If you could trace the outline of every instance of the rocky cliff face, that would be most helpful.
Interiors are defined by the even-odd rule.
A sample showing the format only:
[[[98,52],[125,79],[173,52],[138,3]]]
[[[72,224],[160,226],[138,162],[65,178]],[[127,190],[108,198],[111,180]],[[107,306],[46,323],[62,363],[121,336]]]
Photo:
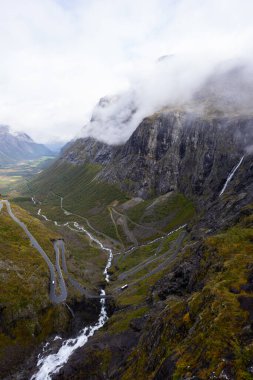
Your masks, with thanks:
[[[76,140],[73,144],[68,144],[64,150],[61,158],[73,164],[94,163],[104,165],[104,166],[112,161],[114,151],[118,148],[116,148],[96,140],[92,138],[88,137],[89,138],[80,138]]]
[[[252,143],[251,129],[253,125],[253,118],[237,118],[233,119],[223,118],[208,119],[187,113],[170,112],[156,115],[143,121],[125,145],[119,150],[114,158],[114,165],[111,175],[122,181],[126,180],[130,181],[130,190],[138,196],[147,197],[153,194],[162,194],[174,190],[179,190],[188,195],[200,195],[217,193],[222,187],[228,173],[244,153],[247,145]],[[103,176],[109,180],[111,173],[105,170]]]
[[[253,144],[253,118],[245,116],[241,117],[215,117],[209,118],[186,112],[164,111],[143,120],[143,121],[125,144],[117,147],[110,146],[90,138],[77,140],[65,153],[63,158],[69,161],[78,163],[87,162],[98,163],[104,166],[99,178],[108,182],[120,184],[121,188],[136,196],[146,198],[176,190],[180,191],[189,196],[197,197],[202,196],[209,197],[218,195],[222,188],[230,171],[238,162],[242,156],[248,154]]]

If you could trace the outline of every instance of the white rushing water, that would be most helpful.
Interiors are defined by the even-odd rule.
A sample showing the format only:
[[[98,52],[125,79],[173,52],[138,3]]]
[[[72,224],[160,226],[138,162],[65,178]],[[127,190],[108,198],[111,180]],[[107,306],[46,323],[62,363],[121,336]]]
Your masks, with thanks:
[[[72,338],[65,340],[60,348],[57,353],[49,355],[44,357],[40,357],[36,366],[40,367],[38,372],[32,376],[31,380],[50,380],[52,374],[56,374],[68,360],[69,358],[75,350],[85,345],[90,337],[94,335],[94,333],[102,327],[108,319],[105,304],[105,298],[100,298],[101,308],[99,318],[96,324],[86,327],[82,330],[76,338]],[[105,291],[101,290],[100,296],[105,296]]]
[[[31,380],[47,380],[51,379],[51,375],[58,373],[59,371],[68,360],[72,354],[76,349],[81,347],[86,344],[89,338],[107,322],[108,316],[106,311],[105,302],[105,291],[102,289],[100,293],[101,298],[100,300],[101,308],[99,317],[97,323],[93,325],[88,326],[81,330],[76,338],[72,338],[64,340],[60,348],[57,353],[46,355],[44,350],[38,357],[37,367],[39,367],[38,372],[32,376]],[[74,222],[74,226],[76,230],[83,232],[88,236],[90,240],[94,242],[103,250],[108,254],[108,259],[103,273],[105,276],[105,280],[109,283],[109,277],[108,270],[111,266],[113,257],[112,249],[106,247],[83,227],[76,222]],[[41,213],[41,209],[39,208],[38,215],[45,217]],[[54,225],[59,225],[56,221]],[[63,225],[68,226],[68,222]],[[44,348],[48,346],[47,342]],[[61,205],[62,207],[62,200]]]
[[[220,196],[224,193],[229,183],[232,179],[234,175],[242,163],[242,162],[244,158],[244,157],[243,155],[239,162],[232,170],[229,174],[225,183],[219,195]]]
[[[105,268],[103,274],[105,275],[105,279],[108,283],[109,282],[109,278],[108,269],[111,267],[113,256],[112,250],[109,248],[104,247],[102,243],[87,231],[84,227],[80,225],[76,222],[74,222],[74,227],[78,230],[83,231],[90,239],[90,240],[95,242],[100,248],[108,253],[108,260]]]
[[[42,217],[47,221],[51,221],[52,220],[48,219],[46,215],[42,214],[41,213],[41,208],[40,208],[37,213],[37,215],[38,215]],[[33,203],[34,201],[34,198],[32,198]],[[37,202],[34,203],[35,205],[36,203]]]
[[[90,337],[105,324],[108,319],[105,304],[105,291],[101,289],[100,296],[102,296],[100,300],[101,307],[100,314],[96,324],[86,327],[79,332],[77,337],[68,339],[63,341],[61,346],[56,353],[52,353],[48,355],[46,348],[51,345],[47,342],[42,350],[42,353],[38,355],[37,367],[39,367],[38,372],[32,376],[31,380],[50,380],[52,375],[58,373],[59,371],[69,359],[75,350],[85,345]],[[72,230],[82,232],[88,236],[90,240],[99,246],[99,248],[106,252],[108,256],[107,262],[103,272],[106,282],[109,282],[109,276],[108,271],[112,264],[113,256],[112,249],[105,247],[103,244],[81,225],[77,222],[67,222],[62,226],[66,226]],[[181,229],[186,227],[186,225],[182,225],[176,229],[141,246],[145,246],[163,239]],[[41,209],[39,209],[37,214],[43,217],[48,221],[50,220],[45,215],[41,214]],[[61,209],[65,212],[63,205],[63,198],[61,198]],[[59,226],[61,225],[54,220],[55,225]],[[73,223],[73,228],[69,225]],[[36,201],[33,197],[32,202]],[[131,250],[136,249],[134,246]],[[72,214],[69,211],[68,214]]]

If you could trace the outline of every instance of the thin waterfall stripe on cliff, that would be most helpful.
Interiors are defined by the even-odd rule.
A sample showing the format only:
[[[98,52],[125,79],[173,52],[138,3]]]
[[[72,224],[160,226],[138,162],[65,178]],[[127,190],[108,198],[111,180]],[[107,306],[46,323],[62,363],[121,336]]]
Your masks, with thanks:
[[[232,179],[237,170],[240,166],[241,165],[243,160],[245,156],[242,156],[242,157],[237,165],[233,168],[228,177],[219,195],[220,196],[224,193],[229,183]]]

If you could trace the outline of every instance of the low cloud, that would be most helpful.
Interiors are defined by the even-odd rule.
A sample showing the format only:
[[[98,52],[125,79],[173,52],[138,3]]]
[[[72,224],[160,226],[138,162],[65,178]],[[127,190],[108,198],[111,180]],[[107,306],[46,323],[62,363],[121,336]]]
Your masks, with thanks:
[[[220,62],[249,62],[252,55],[253,26],[252,22],[253,4],[251,0],[144,0],[105,0],[75,0],[71,1],[59,0],[0,0],[0,47],[1,53],[0,76],[0,123],[10,125],[15,129],[24,130],[37,140],[45,141],[57,139],[68,140],[78,133],[82,125],[87,124],[86,131],[111,143],[118,143],[126,139],[142,118],[169,103],[187,101],[195,90],[200,87]],[[90,125],[89,120],[95,105],[100,97],[106,94],[119,94],[104,112],[96,108],[93,113],[96,119]]]
[[[203,115],[226,115],[235,116],[239,114],[252,115],[253,93],[253,67],[249,60],[231,60],[203,65],[200,60],[192,61],[173,56],[168,56],[158,60],[148,71],[139,75],[131,85],[130,89],[118,95],[103,97],[95,108],[90,122],[85,125],[77,137],[86,137],[90,136],[110,144],[120,144],[125,142],[144,118],[162,110],[181,110]]]

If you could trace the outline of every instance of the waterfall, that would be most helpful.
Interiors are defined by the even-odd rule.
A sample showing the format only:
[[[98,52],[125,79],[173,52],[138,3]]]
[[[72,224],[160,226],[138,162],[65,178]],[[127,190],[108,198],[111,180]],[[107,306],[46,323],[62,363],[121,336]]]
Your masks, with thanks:
[[[224,193],[229,183],[232,179],[237,170],[240,166],[241,165],[243,160],[245,156],[242,156],[239,162],[232,170],[229,174],[225,183],[219,195],[220,196]]]
[[[62,344],[57,353],[46,355],[44,355],[44,352],[38,356],[37,366],[39,369],[37,373],[32,376],[31,380],[50,380],[52,375],[58,373],[59,371],[68,360],[72,354],[76,349],[81,347],[85,345],[90,337],[105,324],[108,319],[105,303],[106,302],[105,298],[106,292],[101,288],[100,295],[100,303],[101,307],[99,317],[97,323],[86,327],[79,332],[77,337],[64,340]],[[112,249],[105,247],[102,243],[76,222],[74,224],[77,229],[82,231],[103,250],[108,253],[108,259],[105,268],[103,272],[106,281],[109,282],[109,277],[108,270],[110,267],[112,262],[113,256]]]

